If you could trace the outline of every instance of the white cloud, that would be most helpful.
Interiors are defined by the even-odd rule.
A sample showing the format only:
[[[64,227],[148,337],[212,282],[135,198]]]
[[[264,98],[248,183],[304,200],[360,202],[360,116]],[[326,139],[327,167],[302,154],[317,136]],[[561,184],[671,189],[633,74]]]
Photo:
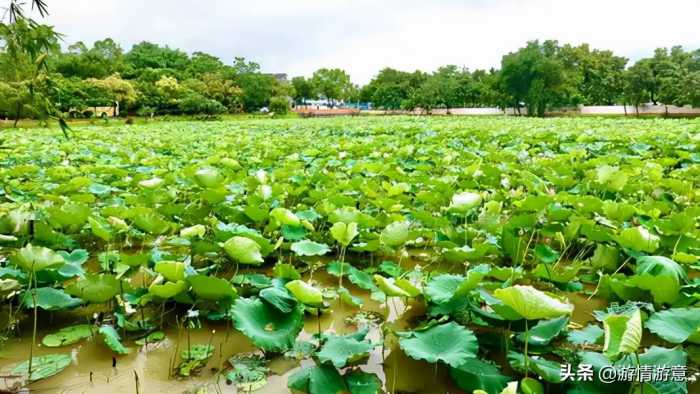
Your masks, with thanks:
[[[80,40],[90,42],[110,36],[128,49],[135,43],[145,40],[165,44],[191,52],[199,50],[211,53],[230,63],[235,56],[242,56],[260,63],[267,72],[288,72],[292,75],[309,75],[319,67],[340,67],[349,71],[355,82],[365,83],[382,67],[389,66],[406,70],[433,70],[443,64],[455,64],[475,68],[497,67],[502,55],[523,45],[527,40],[552,38],[575,44],[583,42],[633,58],[649,54],[655,47],[681,45],[694,49],[700,47],[696,18],[700,13],[700,1],[694,0],[606,0],[575,1],[563,0],[422,1],[406,0],[373,1],[309,0],[206,1],[184,0],[49,0],[50,16],[47,21],[64,33],[68,43]]]

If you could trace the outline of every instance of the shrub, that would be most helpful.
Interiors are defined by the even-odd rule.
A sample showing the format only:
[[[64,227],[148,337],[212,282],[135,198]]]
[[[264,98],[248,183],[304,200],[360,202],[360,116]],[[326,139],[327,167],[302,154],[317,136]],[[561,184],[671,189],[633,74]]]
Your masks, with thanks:
[[[195,94],[189,94],[182,99],[179,104],[179,109],[182,113],[192,115],[201,115],[214,116],[226,112],[226,108],[219,102],[215,100],[209,99],[199,94],[193,93]]]
[[[289,100],[285,97],[279,96],[275,96],[270,99],[270,103],[269,107],[270,111],[276,114],[281,115],[287,114],[289,110],[290,105]]]

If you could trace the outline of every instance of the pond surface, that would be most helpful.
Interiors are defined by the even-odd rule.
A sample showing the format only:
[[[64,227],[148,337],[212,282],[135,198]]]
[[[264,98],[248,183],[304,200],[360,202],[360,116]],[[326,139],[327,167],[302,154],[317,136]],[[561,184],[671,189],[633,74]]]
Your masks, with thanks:
[[[91,338],[69,346],[58,348],[43,347],[40,343],[43,336],[68,325],[85,323],[93,311],[87,307],[77,311],[40,315],[35,356],[57,353],[72,354],[73,364],[57,375],[31,384],[28,393],[135,393],[138,379],[139,393],[239,393],[235,384],[227,384],[225,375],[219,372],[228,366],[227,359],[234,355],[255,352],[256,348],[245,336],[227,324],[206,323],[202,328],[189,330],[189,342],[193,344],[214,344],[214,354],[199,374],[187,379],[172,377],[170,371],[179,352],[187,347],[187,332],[172,326],[164,329],[166,340],[140,347],[126,340],[132,351],[129,355],[116,357],[116,365],[113,366],[113,352],[98,338]],[[375,348],[363,370],[378,374],[387,393],[463,393],[453,386],[446,368],[440,367],[435,371],[434,365],[407,357],[392,339],[388,339],[383,356],[381,347]],[[397,329],[410,329],[412,318],[424,315],[424,306],[419,303],[405,305],[400,298],[390,298],[387,303],[381,304],[371,299],[367,291],[348,285],[352,293],[363,300],[362,312],[379,316],[390,326]],[[9,339],[0,353],[0,372],[6,377],[13,366],[28,358],[32,340],[31,320],[24,320],[21,335]],[[254,392],[262,394],[289,393],[287,378],[301,366],[312,365],[312,360],[297,361],[282,356],[271,360],[268,366],[272,372],[265,387]],[[357,326],[347,320],[358,313],[358,309],[333,301],[328,310],[320,316],[320,328],[322,332],[348,333],[356,330]],[[300,339],[309,339],[319,331],[319,318],[308,314]],[[319,270],[312,279],[321,285],[330,287],[337,284],[337,279]],[[381,329],[372,324],[368,338],[377,342],[381,340]],[[13,379],[0,379],[0,389],[11,387]]]

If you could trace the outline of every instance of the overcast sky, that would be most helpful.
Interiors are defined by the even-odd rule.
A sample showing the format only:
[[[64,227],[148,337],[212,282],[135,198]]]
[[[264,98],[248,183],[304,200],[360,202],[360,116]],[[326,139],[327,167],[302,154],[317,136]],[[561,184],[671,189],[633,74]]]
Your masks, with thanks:
[[[228,64],[238,55],[260,63],[265,71],[287,73],[291,76],[308,75],[320,67],[339,67],[348,71],[355,83],[367,83],[380,68],[388,66],[409,71],[417,69],[431,71],[444,64],[454,64],[472,69],[498,67],[502,55],[523,45],[527,40],[552,38],[571,44],[587,42],[595,47],[609,49],[633,59],[649,55],[654,47],[680,45],[694,49],[700,48],[700,31],[698,27],[700,0],[593,0],[581,1],[559,0],[458,0],[430,1],[396,0],[382,1],[354,0],[81,0],[48,0],[50,15],[47,22],[66,35],[67,44],[80,40],[89,43],[110,36],[128,50],[135,43],[146,40],[179,48],[188,52],[203,51],[218,56]]]

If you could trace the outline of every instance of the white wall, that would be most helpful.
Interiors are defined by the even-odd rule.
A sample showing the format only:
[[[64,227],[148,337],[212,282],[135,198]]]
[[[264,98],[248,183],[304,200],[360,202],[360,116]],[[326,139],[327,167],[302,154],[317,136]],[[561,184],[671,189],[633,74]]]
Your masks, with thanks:
[[[682,107],[659,105],[643,104],[638,107],[638,111],[634,106],[612,105],[614,106],[589,106],[569,107],[549,112],[553,114],[590,115],[636,115],[637,113],[641,115],[662,115],[666,114],[675,115],[700,115],[700,108],[693,108],[688,106]],[[512,115],[518,115],[518,111],[514,108],[508,108],[504,110],[497,108],[452,108],[448,109],[442,108],[431,110],[432,115],[446,115],[477,116]],[[422,114],[426,113],[422,109],[417,109],[413,111],[391,110],[376,110],[360,111],[364,114],[373,115]],[[519,114],[522,115],[527,115],[527,108],[520,108]]]

